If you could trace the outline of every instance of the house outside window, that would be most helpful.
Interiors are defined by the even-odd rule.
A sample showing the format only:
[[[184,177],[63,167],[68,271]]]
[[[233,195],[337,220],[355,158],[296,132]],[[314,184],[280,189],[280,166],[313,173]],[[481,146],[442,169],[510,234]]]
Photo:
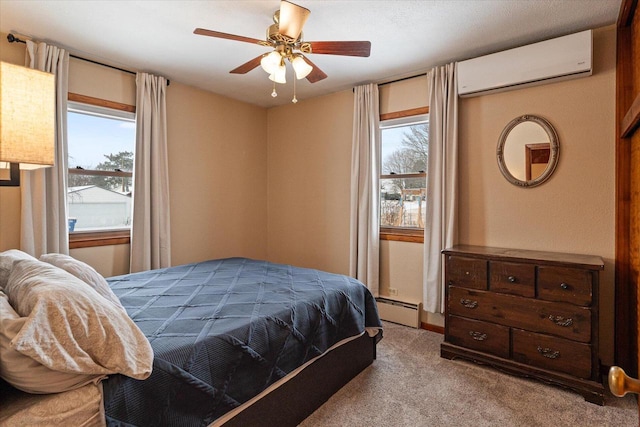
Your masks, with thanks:
[[[380,216],[380,234],[382,239],[393,240],[423,241],[426,213],[427,196],[426,191],[426,182],[428,159],[428,132],[429,126],[428,115],[419,115],[380,121],[381,137]]]
[[[126,232],[127,239],[132,219],[132,174],[135,145],[135,114],[131,105],[126,108],[112,108],[69,100],[68,109],[68,163],[69,167],[67,201],[69,220],[70,244],[80,233],[107,233],[117,231]]]

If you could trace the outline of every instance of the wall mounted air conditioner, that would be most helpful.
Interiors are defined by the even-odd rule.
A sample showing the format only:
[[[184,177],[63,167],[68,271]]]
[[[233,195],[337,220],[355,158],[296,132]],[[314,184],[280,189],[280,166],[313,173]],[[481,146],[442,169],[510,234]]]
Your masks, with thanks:
[[[458,92],[461,97],[467,97],[519,88],[592,75],[592,29],[582,32],[540,42],[464,61],[458,63],[457,73],[458,79]]]

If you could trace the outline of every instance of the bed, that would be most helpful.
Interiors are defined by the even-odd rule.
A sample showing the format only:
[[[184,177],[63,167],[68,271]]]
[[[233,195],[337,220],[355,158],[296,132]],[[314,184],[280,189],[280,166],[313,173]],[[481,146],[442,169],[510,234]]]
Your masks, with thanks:
[[[226,425],[296,425],[375,359],[375,345],[383,335],[373,296],[361,283],[347,276],[244,258],[228,258],[115,277],[106,281],[153,349],[153,371],[147,379],[141,380],[118,374],[85,387],[101,387],[105,424],[115,426],[138,425]],[[35,400],[34,396],[16,392],[9,402],[15,409],[20,398]]]

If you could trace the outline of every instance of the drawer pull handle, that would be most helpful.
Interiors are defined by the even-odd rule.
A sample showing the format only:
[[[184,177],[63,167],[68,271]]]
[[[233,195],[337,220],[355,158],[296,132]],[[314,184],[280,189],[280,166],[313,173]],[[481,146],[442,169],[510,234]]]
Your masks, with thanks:
[[[543,356],[550,359],[556,359],[560,356],[560,352],[549,348],[543,348],[539,346],[538,345],[537,350],[542,356]]]
[[[483,341],[487,339],[487,334],[485,333],[474,331],[469,331],[469,334],[474,340],[479,341]]]
[[[572,318],[565,318],[561,316],[557,316],[549,315],[548,319],[554,323],[559,326],[566,327],[570,326],[574,323],[573,322]]]
[[[460,300],[460,304],[467,308],[473,309],[477,307],[478,306],[478,302],[474,300],[472,300],[461,298]]]
[[[516,277],[514,276],[510,276],[507,278],[509,282],[514,283],[517,281]]]
[[[565,290],[566,290],[570,287],[569,286],[568,284],[563,282],[563,283],[560,284],[560,287]]]

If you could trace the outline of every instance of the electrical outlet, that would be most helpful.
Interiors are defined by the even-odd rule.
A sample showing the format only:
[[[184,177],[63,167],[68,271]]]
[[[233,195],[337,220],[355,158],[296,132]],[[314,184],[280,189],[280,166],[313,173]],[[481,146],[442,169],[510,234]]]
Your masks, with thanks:
[[[398,289],[396,288],[390,287],[389,290],[389,295],[392,296],[397,296],[398,294]]]

